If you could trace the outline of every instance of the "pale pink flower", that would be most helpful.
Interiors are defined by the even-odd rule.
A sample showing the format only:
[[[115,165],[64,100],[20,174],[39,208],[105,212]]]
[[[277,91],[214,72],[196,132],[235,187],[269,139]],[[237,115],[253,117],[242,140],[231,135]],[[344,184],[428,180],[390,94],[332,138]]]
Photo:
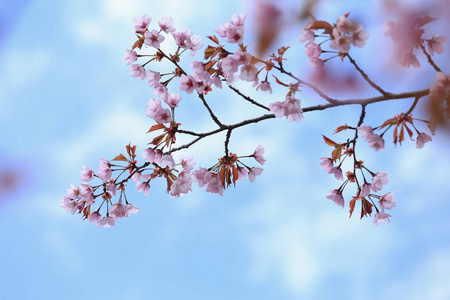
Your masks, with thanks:
[[[160,123],[168,123],[173,120],[172,115],[170,109],[160,108],[156,113],[153,118],[156,121]]]
[[[180,163],[184,171],[189,172],[193,169],[193,167],[196,163],[193,158],[192,156],[188,156],[184,157],[181,157]]]
[[[352,37],[353,41],[353,44],[357,47],[361,48],[366,44],[366,40],[369,38],[369,34],[367,31],[363,30],[363,28],[362,24],[359,24],[357,25]]]
[[[329,174],[334,174],[334,175],[337,180],[341,180],[341,181],[343,180],[343,176],[342,169],[341,170],[340,166],[336,166],[334,167],[330,170]]]
[[[88,216],[88,221],[91,223],[97,223],[101,218],[100,212],[96,211],[92,213]]]
[[[346,53],[350,50],[351,42],[352,44],[352,39],[348,36],[344,35],[340,35],[337,29],[335,27],[333,30],[333,36],[334,38],[330,41],[329,46],[333,49],[337,50],[342,53]]]
[[[197,182],[199,187],[201,188],[208,184],[209,177],[207,176],[209,173],[209,171],[205,168],[200,167],[200,169],[193,172],[193,181]]]
[[[305,27],[301,29],[301,33],[302,33],[299,39],[300,42],[306,42],[306,41],[310,42],[314,41],[315,37],[314,31],[316,30],[309,29],[314,23],[317,20],[313,19],[308,22]]]
[[[360,192],[359,197],[362,198],[369,196],[371,188],[371,184],[370,184],[366,182],[365,182],[362,187]]]
[[[263,169],[258,167],[253,167],[249,169],[248,176],[250,182],[254,182],[256,178],[256,176],[258,176],[262,173]]]
[[[223,195],[224,188],[218,174],[214,172],[208,172],[205,177],[208,179],[207,187],[206,192],[211,193],[213,193],[220,194],[222,197]]]
[[[278,102],[271,103],[269,104],[269,108],[271,112],[273,112],[277,118],[281,118],[281,117],[285,116],[285,110],[284,105],[282,102],[276,101]]]
[[[262,81],[257,85],[256,90],[266,91],[270,93],[270,94],[272,93],[272,89],[270,83],[267,81]]]
[[[222,59],[221,64],[221,68],[224,75],[231,76],[238,71],[239,62],[234,55]]]
[[[203,45],[199,36],[195,35],[191,32],[192,31],[187,29],[183,26],[181,26],[178,32],[173,32],[172,34],[175,40],[176,44],[180,47],[184,49],[190,49],[191,51],[190,55],[195,55],[197,50],[198,50],[203,47]]]
[[[153,119],[155,118],[155,116],[160,109],[162,108],[161,104],[161,100],[153,98],[151,98],[145,107],[145,115]]]
[[[107,160],[103,158],[98,158],[100,159],[99,168],[98,173],[97,171],[97,176],[103,180],[103,182],[104,182],[108,181],[111,177],[112,176],[112,172],[110,166],[110,162]]]
[[[344,203],[345,205],[344,199],[342,195],[342,193],[340,193],[338,189],[334,189],[336,190],[330,190],[326,198],[335,203],[339,206],[343,208],[344,208]]]
[[[262,165],[264,165],[264,164],[266,160],[263,156],[264,152],[264,149],[262,145],[258,145],[258,146],[255,150],[252,156],[254,157],[256,161]]]
[[[172,155],[168,154],[169,155],[165,155],[161,160],[159,164],[161,168],[164,168],[169,167],[169,169],[173,169],[175,165],[174,159],[173,159]]]
[[[372,189],[375,193],[376,192],[380,191],[383,187],[383,185],[387,185],[389,183],[389,179],[387,177],[387,172],[383,171],[383,172],[376,173],[374,177],[372,179]]]
[[[420,149],[423,148],[424,144],[432,140],[432,138],[430,136],[423,132],[422,132],[417,136],[416,143],[416,148]]]
[[[365,125],[361,125],[363,126],[358,127],[358,133],[360,137],[362,137],[366,138],[373,135],[373,131],[372,127]]]
[[[444,48],[442,44],[447,41],[447,37],[443,36],[439,34],[435,34],[428,42],[428,49],[431,55],[434,55],[434,51],[435,52],[439,54],[442,54],[444,50]]]
[[[172,185],[170,193],[173,198],[177,198],[192,191],[192,175],[185,171],[183,171],[179,173],[177,180],[176,179]]]
[[[379,135],[374,134],[371,136],[366,138],[366,140],[368,143],[369,147],[373,148],[375,151],[382,150],[384,151],[385,142],[384,141]]]
[[[202,81],[208,83],[209,83],[210,79],[210,75],[208,71],[205,68],[205,66],[203,62],[195,60],[196,61],[191,62],[190,66],[192,67],[194,74],[194,76],[193,76],[196,81]]]
[[[139,208],[136,207],[132,204],[130,203],[126,205],[127,212],[126,213],[126,217],[128,217],[132,214],[130,213],[137,214],[135,213],[139,212]]]
[[[152,19],[146,15],[143,15],[142,17],[134,19],[135,27],[136,32],[142,32],[146,30]]]
[[[110,215],[116,218],[125,218],[127,214],[127,209],[125,205],[121,202],[116,202],[118,203],[113,204],[109,210],[110,211],[108,211]]]
[[[383,211],[386,209],[391,209],[394,207],[396,207],[395,198],[395,192],[389,192],[381,197],[379,200],[379,202],[380,206]]]
[[[143,158],[147,161],[151,163],[155,163],[159,164],[161,161],[162,157],[162,153],[160,149],[155,150],[151,148],[148,148],[144,150],[143,154]]]
[[[137,184],[140,183],[141,179],[141,174],[140,172],[136,172],[132,175],[131,179]],[[147,148],[150,149],[153,151],[151,148]],[[144,151],[145,153],[145,150]]]
[[[173,27],[173,22],[174,22],[172,18],[164,16],[160,21],[158,21],[160,28],[160,29],[166,33],[170,33],[175,31],[176,30],[174,26]]]
[[[244,23],[247,16],[247,14],[243,13],[244,14],[237,15],[233,15],[231,20],[230,23],[235,26],[244,26]]]
[[[305,53],[309,59],[315,59],[319,58],[319,57],[322,52],[320,45],[319,45],[314,42],[310,42],[305,45]]]
[[[238,176],[239,176],[237,181],[240,182],[241,182],[245,179],[243,178],[248,178],[248,172],[247,168],[238,166],[237,167]]]
[[[391,217],[392,216],[388,214],[383,212],[379,212],[381,213],[377,213],[374,218],[374,225],[377,226],[382,223],[384,222],[388,223],[390,222],[389,217]]]
[[[100,227],[104,227],[108,228],[114,226],[115,226],[116,219],[115,218],[110,216],[107,216],[97,221],[97,225]]]
[[[170,93],[165,101],[169,106],[173,108],[178,107],[178,105],[182,98],[181,98],[180,94],[176,92],[177,93]]]
[[[325,157],[321,157],[319,158],[323,161],[320,164],[323,168],[326,173],[330,174],[333,167],[333,160],[331,158]]]
[[[75,214],[75,213],[78,209],[78,202],[75,200],[68,197],[61,197],[62,201],[61,202],[61,206],[63,206],[67,213],[71,214]]]
[[[142,193],[146,196],[148,196],[150,187],[149,182],[145,181],[146,182],[141,182],[137,184],[136,185],[136,190],[139,192],[144,192]]]
[[[130,71],[131,69],[131,75],[132,77],[140,79],[141,82],[146,76],[146,71],[142,65],[138,64],[132,64],[129,68]]]
[[[387,36],[392,36],[393,31],[395,30],[396,24],[395,22],[391,21],[386,21],[382,26],[385,31],[384,35]]]
[[[357,27],[355,22],[351,20],[347,19],[348,18],[344,15],[343,15],[339,17],[337,22],[336,24],[336,28],[338,32],[339,33],[343,33],[350,34],[355,31]]]
[[[82,200],[86,201],[86,204],[89,205],[94,203],[94,199],[93,188],[92,186],[88,184],[82,183],[80,187],[80,195]]]
[[[180,90],[184,91],[188,94],[192,94],[197,85],[196,82],[196,80],[190,75],[186,75],[188,76],[184,76],[180,77],[179,82],[180,80]]]
[[[94,173],[93,170],[90,169],[83,165],[82,166],[82,171],[80,171],[81,175],[80,176],[80,180],[87,182],[91,181],[94,177]]]
[[[300,122],[303,118],[300,99],[298,99],[293,96],[288,96],[284,102],[285,113],[288,122],[293,122],[291,121]]]
[[[403,67],[408,68],[412,65],[413,67],[417,68],[421,66],[421,65],[416,56],[411,52],[405,54],[402,61],[401,62]]]
[[[137,53],[135,51],[131,51],[127,49],[128,50],[126,50],[128,54],[124,57],[124,59],[127,63],[127,65],[129,65],[133,63],[137,60]]]
[[[115,183],[111,180],[111,182],[109,182],[106,186],[107,191],[111,192],[111,193],[114,197],[116,194],[117,188]]]
[[[80,191],[78,187],[72,183],[71,184],[71,188],[66,191],[67,196],[72,199],[77,199],[79,197],[80,193]]]
[[[161,99],[166,99],[168,95],[168,91],[167,87],[163,84],[158,82],[159,83],[155,83],[153,87],[154,87],[154,89],[152,93],[155,95],[157,94],[160,98]]]
[[[251,82],[257,80],[257,69],[254,65],[250,64],[246,64],[241,67],[241,72],[239,78],[242,80]]]
[[[152,71],[150,70],[151,71],[146,71],[146,79],[148,82],[149,87],[153,87],[158,84],[160,83],[160,81],[161,77],[159,72]]]

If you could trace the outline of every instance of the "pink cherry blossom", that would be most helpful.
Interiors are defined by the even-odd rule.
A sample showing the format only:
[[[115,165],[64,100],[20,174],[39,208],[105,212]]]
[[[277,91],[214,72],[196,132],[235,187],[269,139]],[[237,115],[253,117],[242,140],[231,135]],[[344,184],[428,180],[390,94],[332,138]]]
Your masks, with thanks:
[[[372,179],[372,189],[375,193],[376,192],[380,191],[383,187],[383,185],[387,185],[389,183],[389,179],[387,177],[387,172],[383,171],[383,172],[376,173],[374,177]]]
[[[252,156],[254,157],[256,161],[262,165],[264,165],[264,164],[266,160],[263,156],[264,152],[264,149],[262,145],[258,145],[258,146],[255,150]]]
[[[203,62],[195,60],[190,64],[193,70],[194,74],[193,76],[196,81],[202,81],[208,84],[210,80],[210,76],[209,72],[205,69],[205,65]]]
[[[313,19],[308,22],[305,27],[301,29],[301,33],[302,33],[299,39],[300,42],[306,42],[306,41],[310,42],[314,41],[315,37],[315,33],[314,35],[315,30],[311,29],[309,29],[314,23],[317,20]]]
[[[371,184],[370,184],[366,182],[365,182],[362,187],[360,192],[359,197],[362,198],[367,197],[370,193],[371,188]]]
[[[75,214],[75,213],[78,209],[78,202],[75,200],[68,197],[61,197],[62,201],[61,202],[61,206],[63,206],[67,213],[71,214]]]
[[[80,177],[80,180],[87,182],[91,181],[94,177],[94,173],[93,170],[90,169],[83,165],[82,166],[83,170],[79,172],[81,173]]]
[[[196,82],[196,80],[190,75],[186,75],[188,76],[184,76],[180,77],[179,82],[180,80],[180,90],[184,91],[188,94],[192,94],[197,85]]]
[[[192,191],[192,175],[185,171],[183,171],[179,173],[177,180],[176,179],[172,185],[170,193],[173,198],[177,198]]]
[[[366,140],[371,148],[373,148],[375,151],[382,150],[384,151],[385,141],[378,135],[375,134],[371,136],[366,138]]]
[[[160,28],[160,29],[166,33],[170,33],[175,31],[176,30],[174,26],[173,27],[173,22],[174,22],[172,18],[164,16],[160,21],[158,21]]]
[[[80,193],[80,191],[78,187],[72,183],[71,184],[71,188],[66,191],[67,196],[72,199],[77,199],[79,197]]]
[[[241,14],[243,15],[235,15],[233,16],[231,21],[226,23],[222,23],[219,28],[216,28],[215,31],[216,32],[223,38],[227,38],[226,42],[230,43],[234,43],[238,44],[242,43],[244,37],[245,31],[244,23],[246,18],[246,14]]]
[[[343,176],[342,169],[341,170],[340,166],[336,166],[334,167],[330,170],[329,174],[334,174],[334,175],[337,180],[341,180],[341,181],[343,180]]]
[[[237,181],[240,182],[241,182],[245,179],[243,178],[248,178],[248,172],[247,168],[238,166],[237,167],[238,174],[239,176]]]
[[[376,214],[374,218],[374,225],[377,226],[382,223],[384,222],[388,223],[390,222],[389,217],[391,217],[392,216],[388,214],[383,212],[380,212]]]
[[[352,37],[353,41],[353,43],[356,47],[361,48],[366,44],[366,40],[369,38],[369,34],[367,31],[363,30],[363,28],[362,24],[359,24],[357,25]]]
[[[434,51],[435,52],[439,54],[442,54],[444,50],[444,48],[442,44],[447,41],[447,37],[443,36],[439,34],[435,34],[428,42],[428,49],[431,55],[434,55]]]
[[[121,202],[116,202],[118,203],[113,204],[109,210],[110,211],[108,211],[110,215],[116,218],[125,218],[127,214],[127,209],[125,205]]]
[[[135,27],[136,32],[142,32],[146,30],[152,19],[146,15],[143,15],[142,17],[134,19]]]
[[[305,45],[305,53],[309,59],[318,59],[322,52],[321,46],[317,44],[314,42],[310,42]]]
[[[109,182],[106,186],[107,191],[112,192],[110,193],[114,196],[116,195],[116,191],[117,189],[116,185],[113,181],[112,179],[111,182]]]
[[[82,183],[80,187],[80,195],[82,200],[86,201],[86,205],[90,205],[94,203],[93,199],[94,200],[93,188],[92,186],[88,184]]]
[[[395,192],[389,192],[381,197],[379,200],[379,202],[380,206],[383,211],[386,209],[391,209],[394,207],[396,207],[395,198]]]
[[[173,169],[175,165],[174,159],[173,159],[172,155],[168,154],[168,155],[163,156],[159,164],[161,168],[169,167],[169,169]]]
[[[111,177],[112,176],[112,172],[110,166],[110,162],[107,160],[103,158],[98,158],[100,159],[99,168],[98,173],[97,171],[97,176],[103,180],[103,182],[104,182],[108,181]]]
[[[366,138],[373,135],[373,131],[372,127],[365,125],[361,125],[363,126],[358,127],[358,133],[360,137],[362,137]]]
[[[132,64],[129,68],[130,71],[131,69],[131,75],[132,77],[140,79],[141,82],[146,76],[146,71],[142,65],[138,64]]]
[[[160,83],[161,77],[159,72],[152,71],[150,70],[151,71],[146,71],[146,80],[148,81],[148,85],[149,87],[153,87],[158,84]]]
[[[161,161],[162,157],[162,153],[160,149],[155,150],[151,148],[148,148],[144,150],[143,154],[143,158],[147,161],[151,163],[155,163],[159,164]]]
[[[424,144],[432,140],[432,138],[430,136],[423,132],[422,132],[417,136],[416,143],[416,148],[420,149],[423,148]]]
[[[357,27],[355,22],[351,20],[347,19],[348,18],[344,15],[343,15],[339,17],[337,22],[336,24],[336,28],[338,33],[345,33],[350,35],[351,33],[355,31]]]
[[[333,160],[331,158],[325,157],[321,157],[319,158],[323,161],[320,164],[323,168],[326,173],[330,174],[332,169],[334,165],[333,164]]]
[[[342,53],[347,53],[350,49],[350,48],[352,41],[351,37],[350,37],[346,35],[340,35],[336,27],[333,30],[333,39],[330,41],[329,46],[333,49],[337,50]]]
[[[202,168],[202,166],[200,169],[193,172],[193,181],[197,182],[199,187],[201,188],[208,184],[208,179],[207,175],[209,172],[206,168]]]
[[[303,118],[302,112],[303,114],[303,112],[301,108],[301,101],[293,96],[288,96],[285,101],[284,103],[285,113],[288,122],[293,122],[291,121],[300,122]]]
[[[159,82],[157,83],[155,83],[153,87],[154,87],[154,89],[152,93],[155,95],[158,95],[162,100],[166,99],[168,95],[168,91],[167,87],[163,84]]]
[[[127,65],[129,65],[133,63],[137,60],[137,53],[135,51],[131,51],[127,49],[128,50],[126,50],[128,54],[124,57],[124,59],[127,63]]]
[[[262,173],[263,169],[258,167],[253,167],[249,169],[248,176],[250,182],[254,182],[256,178],[256,176],[258,176]]]
[[[281,118],[281,117],[285,116],[285,111],[284,104],[281,102],[277,102],[279,101],[272,103],[269,104],[269,107],[270,111],[274,113],[277,118]]]
[[[222,197],[223,195],[224,188],[218,174],[214,172],[208,172],[205,177],[208,179],[207,187],[206,192],[211,193],[213,193],[220,194]]]
[[[176,92],[177,93],[170,93],[165,101],[169,106],[173,108],[178,107],[178,105],[182,98],[181,98],[180,94]]]
[[[239,76],[240,79],[242,80],[251,82],[257,80],[257,69],[254,65],[250,64],[245,64],[247,65],[242,66],[240,75]]]
[[[108,228],[114,226],[115,226],[116,219],[114,217],[110,216],[107,216],[97,221],[97,225],[100,227],[103,227]]]
[[[96,211],[92,213],[88,216],[88,221],[91,223],[97,223],[101,218],[100,212]]]
[[[193,169],[193,167],[196,163],[193,158],[193,157],[189,155],[190,156],[182,157],[181,156],[180,163],[184,171],[189,172]]]
[[[342,193],[340,193],[338,189],[334,189],[336,190],[330,190],[327,196],[325,197],[329,200],[332,201],[338,205],[339,206],[343,208],[344,208],[344,203],[345,205],[344,199],[342,195]]]
[[[160,108],[156,113],[153,118],[156,121],[160,123],[168,123],[173,120],[172,115],[170,109]]]
[[[153,98],[151,98],[145,107],[145,114],[146,116],[151,118],[154,119],[158,111],[162,108],[161,105],[161,100]]]
[[[412,65],[412,66],[417,68],[421,66],[421,65],[416,56],[411,52],[405,54],[401,62],[403,67],[408,68]]]
[[[149,183],[146,180],[145,182],[141,182],[137,184],[136,185],[136,190],[139,192],[144,192],[142,193],[146,196],[148,196],[150,187]]]
[[[197,50],[198,50],[203,47],[203,45],[199,36],[195,35],[191,32],[192,31],[187,29],[183,26],[181,26],[179,30],[180,31],[174,32],[172,34],[173,36],[177,45],[182,48],[185,49],[190,49],[191,51],[190,55],[195,55]]]
[[[126,209],[127,209],[126,213],[126,217],[128,217],[132,214],[131,213],[135,214],[139,212],[139,208],[138,208],[132,204],[130,203],[126,205]]]
[[[257,85],[256,90],[266,91],[270,93],[271,95],[272,93],[272,89],[270,83],[267,81],[262,81]]]

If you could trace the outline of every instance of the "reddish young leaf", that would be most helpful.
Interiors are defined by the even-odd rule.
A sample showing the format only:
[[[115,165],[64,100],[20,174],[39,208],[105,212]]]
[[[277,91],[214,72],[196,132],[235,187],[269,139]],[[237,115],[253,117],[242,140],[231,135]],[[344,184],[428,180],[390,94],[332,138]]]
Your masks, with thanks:
[[[325,21],[315,21],[312,26],[309,27],[309,29],[323,29],[325,34],[331,34],[333,30],[333,26],[327,22]]]
[[[404,127],[402,124],[400,131],[399,140],[399,141],[400,146],[401,144],[404,140]]]
[[[353,212],[355,208],[355,205],[357,198],[353,198],[350,202],[349,204],[350,210],[349,209],[350,214],[349,218],[351,217]]]
[[[397,125],[394,129],[393,134],[393,141],[395,145],[396,145],[398,138],[398,127]]]
[[[339,159],[339,161],[342,153],[342,145],[338,144],[337,144],[335,149],[332,152],[332,158],[335,163],[338,159]]]
[[[326,144],[333,147],[337,147],[335,146],[338,145],[338,144],[330,139],[323,135],[322,135]]]
[[[207,36],[208,38],[214,42],[214,43],[219,44],[219,42],[218,38],[214,35],[212,36]]]
[[[272,75],[276,80],[277,83],[283,86],[287,87],[291,86],[289,85],[284,83],[279,80],[276,76]]]
[[[145,37],[138,37],[139,39],[133,44],[135,45],[133,45],[131,50],[133,51],[136,47],[137,48],[141,49],[144,43],[145,39]]]
[[[335,134],[342,131],[347,129],[350,128],[347,124],[343,125],[342,125],[337,128],[334,132],[333,134]]]
[[[152,126],[147,133],[157,130],[162,129],[167,127],[163,124],[159,123],[157,124]]]
[[[409,134],[411,141],[412,139],[413,133],[409,127],[405,125],[404,126],[406,129],[408,133],[408,136]]]
[[[161,134],[163,135],[158,136],[153,139],[151,143],[148,144],[159,145],[161,143],[164,138],[166,134]]]
[[[111,160],[114,161],[128,161],[128,159],[122,154],[121,154],[117,156],[113,159]]]

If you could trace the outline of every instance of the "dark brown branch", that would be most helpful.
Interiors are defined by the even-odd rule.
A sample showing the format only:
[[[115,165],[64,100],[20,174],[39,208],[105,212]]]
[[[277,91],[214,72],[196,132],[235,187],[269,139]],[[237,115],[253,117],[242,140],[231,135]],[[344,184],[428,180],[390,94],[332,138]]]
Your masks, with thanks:
[[[363,70],[358,66],[353,58],[347,53],[346,57],[347,56],[352,64],[354,65],[357,70],[362,76],[371,86],[382,94],[382,95],[387,96],[389,95],[389,93],[385,91],[379,86],[373,82]]]
[[[222,124],[215,115],[207,103],[204,97],[204,94],[198,94],[199,98],[202,100],[203,104],[207,109],[211,117],[217,125],[221,128],[225,127],[226,126]]]
[[[421,97],[417,96],[414,101],[412,105],[409,109],[404,115],[406,117],[410,114],[411,114],[418,102],[420,98]]]
[[[242,93],[237,89],[229,85],[228,86],[228,87],[239,95],[244,99],[251,103],[264,109],[269,111],[271,110],[267,107],[259,103],[247,96]]]
[[[336,100],[336,102],[313,106],[303,108],[303,112],[307,112],[320,110],[324,110],[329,108],[342,106],[349,105],[360,105],[364,107],[370,104],[385,101],[395,100],[409,98],[413,97],[420,98],[429,94],[429,89],[422,90],[409,92],[393,94],[389,94],[389,97],[385,96],[380,96],[369,98],[358,99]],[[178,147],[171,150],[171,153],[177,151],[188,148],[203,138],[216,134],[225,130],[233,130],[240,127],[250,124],[259,122],[264,120],[276,118],[274,114],[266,114],[256,118],[246,120],[235,124],[229,125],[224,125],[220,128],[213,131],[208,132],[200,134],[191,132],[185,132],[181,130],[177,131],[180,133],[185,133],[198,136],[197,138],[187,144]]]
[[[433,67],[437,72],[442,72],[440,68],[435,64],[430,55],[426,50],[424,46],[421,43],[420,46],[423,52],[426,56],[428,60],[428,61]]]
[[[229,129],[227,132],[225,143],[225,155],[228,156],[229,154],[228,145],[230,140],[232,129]]]

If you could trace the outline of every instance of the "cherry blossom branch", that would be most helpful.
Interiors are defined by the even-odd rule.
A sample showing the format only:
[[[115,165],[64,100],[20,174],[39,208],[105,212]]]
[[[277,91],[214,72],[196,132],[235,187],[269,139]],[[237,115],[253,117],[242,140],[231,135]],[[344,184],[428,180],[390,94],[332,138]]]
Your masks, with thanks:
[[[433,67],[437,72],[442,72],[440,68],[435,64],[430,55],[426,50],[424,46],[421,44],[419,44],[423,52],[426,56],[428,60],[428,61]]]
[[[212,110],[207,103],[204,97],[204,94],[198,94],[199,98],[202,100],[203,104],[207,109],[211,117],[217,125],[221,128],[223,128],[225,125],[222,124],[215,115]]]
[[[409,114],[411,114],[414,109],[416,106],[418,102],[421,97],[417,96],[416,98],[415,96],[415,99],[412,105],[406,113],[404,114],[406,118]]]
[[[357,65],[355,60],[347,53],[346,55],[349,59],[352,64],[354,65],[357,70],[362,76],[371,86],[382,94],[386,96],[390,95],[389,94],[388,92],[384,91],[381,87],[374,83],[362,69]]]
[[[237,89],[232,86],[228,85],[229,88],[239,95],[244,99],[253,104],[266,110],[270,111],[271,110],[267,107],[257,102],[251,98],[247,96],[242,93]]]

